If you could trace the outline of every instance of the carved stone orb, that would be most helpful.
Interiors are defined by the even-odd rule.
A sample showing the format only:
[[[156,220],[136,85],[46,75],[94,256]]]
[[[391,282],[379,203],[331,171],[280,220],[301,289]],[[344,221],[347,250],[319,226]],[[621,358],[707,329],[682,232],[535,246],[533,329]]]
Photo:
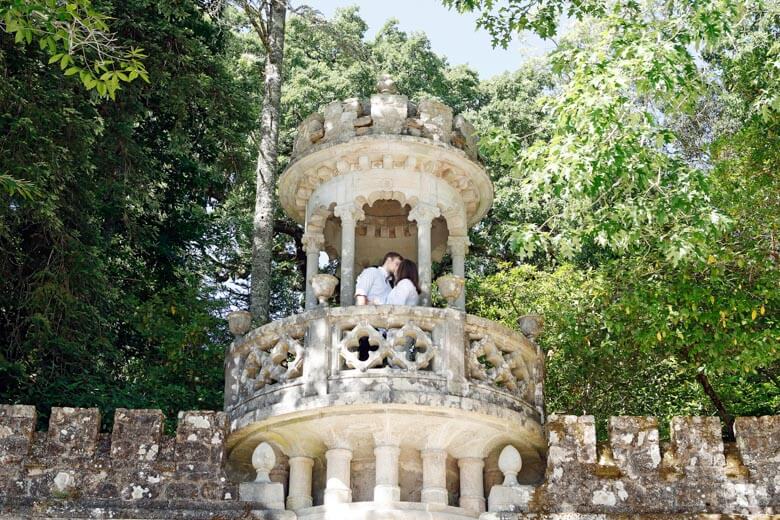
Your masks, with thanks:
[[[518,485],[517,476],[522,467],[522,459],[518,450],[511,445],[507,445],[502,451],[499,456],[498,465],[504,476],[503,486],[507,486],[509,487]]]
[[[532,340],[539,336],[542,332],[544,323],[544,317],[537,314],[530,314],[519,317],[517,320],[518,325],[522,333],[527,337]]]
[[[234,311],[229,313],[227,317],[230,331],[236,337],[245,335],[250,330],[252,317],[249,311]]]
[[[381,74],[377,76],[376,91],[382,94],[398,94],[398,90],[396,86],[395,82],[389,75],[385,74]]]
[[[321,306],[327,305],[327,301],[332,297],[339,280],[335,276],[328,274],[318,274],[313,276],[311,281],[314,292]]]
[[[440,295],[447,300],[449,306],[452,307],[464,289],[465,279],[461,277],[451,274],[440,277],[436,281]]]
[[[252,457],[252,464],[258,474],[254,482],[267,483],[271,482],[269,473],[272,471],[276,463],[276,457],[272,448],[268,443],[264,442],[255,447]]]

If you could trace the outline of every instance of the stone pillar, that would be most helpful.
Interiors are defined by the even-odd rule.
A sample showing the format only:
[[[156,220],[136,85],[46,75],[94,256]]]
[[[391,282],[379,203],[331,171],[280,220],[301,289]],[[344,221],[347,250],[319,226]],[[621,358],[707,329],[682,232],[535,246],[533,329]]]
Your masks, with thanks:
[[[421,306],[430,306],[431,300],[431,281],[432,277],[431,256],[431,227],[433,219],[439,216],[440,212],[439,208],[430,204],[419,202],[410,212],[408,219],[416,221],[417,227],[418,262],[421,294],[420,303]]]
[[[326,451],[326,486],[324,494],[324,505],[344,503],[352,502],[351,481],[350,483],[351,469],[352,450],[347,448],[332,448]]]
[[[374,450],[375,457],[376,473],[374,493],[374,502],[396,502],[400,501],[399,470],[399,462],[400,450],[399,446],[391,444],[384,444],[382,445],[377,445]]]
[[[458,465],[460,469],[460,507],[466,509],[480,513],[485,511],[485,504],[483,478],[484,460],[478,457],[465,457],[458,459]]]
[[[356,222],[363,219],[365,215],[362,209],[358,207],[353,202],[336,206],[333,215],[341,219],[342,232],[341,241],[341,276],[340,301],[342,307],[346,306],[353,305],[354,301],[355,281],[354,271],[355,263],[355,228]]]
[[[305,308],[307,310],[317,307],[318,303],[312,284],[312,279],[319,271],[319,255],[324,243],[324,237],[322,233],[304,233],[302,240],[304,249],[306,253]]]
[[[446,470],[447,452],[442,449],[426,449],[421,452],[423,467],[423,485],[421,495],[421,500],[423,503],[448,505],[448,493],[446,483]]]
[[[448,240],[452,261],[452,274],[465,279],[465,257],[470,243],[467,236],[450,236]],[[455,302],[455,308],[465,311],[465,301],[466,291],[465,286],[461,294]]]
[[[289,479],[289,490],[286,504],[288,510],[295,510],[313,506],[312,493],[312,477],[313,459],[305,456],[295,456],[289,458],[289,466],[290,470]]]

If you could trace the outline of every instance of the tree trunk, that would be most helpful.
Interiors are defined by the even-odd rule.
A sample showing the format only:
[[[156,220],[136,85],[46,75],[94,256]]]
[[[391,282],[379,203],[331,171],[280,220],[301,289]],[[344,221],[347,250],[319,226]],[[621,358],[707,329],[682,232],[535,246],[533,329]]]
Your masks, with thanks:
[[[704,392],[708,397],[716,409],[721,420],[725,428],[727,440],[734,440],[733,435],[733,428],[734,420],[733,416],[729,414],[724,404],[715,390],[712,386],[708,378],[704,372],[698,372],[696,376],[697,381],[700,383]]]
[[[256,195],[252,241],[252,260],[250,312],[257,326],[269,322],[271,278],[271,266],[274,232],[275,201],[274,197],[277,165],[277,152],[279,129],[282,76],[282,66],[284,46],[286,10],[286,0],[270,0],[270,6],[267,11],[267,38],[265,68],[264,94],[262,108],[259,147],[256,169]]]

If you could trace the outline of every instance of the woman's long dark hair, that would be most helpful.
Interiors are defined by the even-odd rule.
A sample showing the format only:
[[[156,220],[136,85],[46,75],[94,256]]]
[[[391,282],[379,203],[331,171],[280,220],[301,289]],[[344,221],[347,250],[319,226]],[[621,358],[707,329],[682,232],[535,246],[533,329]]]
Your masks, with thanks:
[[[405,258],[400,264],[397,271],[397,279],[395,283],[397,285],[402,279],[410,279],[419,295],[420,292],[418,268],[416,263]]]

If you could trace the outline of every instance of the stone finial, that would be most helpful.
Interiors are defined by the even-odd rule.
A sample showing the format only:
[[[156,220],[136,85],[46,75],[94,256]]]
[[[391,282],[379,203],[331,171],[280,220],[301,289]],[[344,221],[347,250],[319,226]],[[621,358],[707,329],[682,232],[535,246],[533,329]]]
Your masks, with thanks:
[[[544,317],[537,314],[530,314],[522,316],[517,319],[518,326],[523,334],[530,339],[533,340],[540,335],[543,329],[544,321]]]
[[[232,334],[237,337],[242,336],[250,330],[252,317],[250,312],[246,311],[234,311],[229,313],[227,317],[229,325],[229,328]]]
[[[376,87],[377,93],[386,94],[398,94],[398,90],[394,80],[387,74],[382,73],[377,76]]]
[[[453,307],[463,290],[465,285],[465,278],[451,274],[449,274],[438,278],[436,281],[439,292],[443,298],[447,300],[449,307]]]
[[[498,464],[499,468],[504,475],[504,480],[502,485],[509,487],[518,485],[517,476],[522,467],[522,458],[518,450],[513,445],[507,445],[501,452],[499,457]]]
[[[252,464],[257,473],[255,482],[262,483],[270,483],[270,472],[275,467],[276,459],[273,449],[267,442],[261,442],[255,449],[252,455]]]
[[[321,306],[326,306],[328,301],[333,295],[339,279],[332,275],[323,273],[312,276],[311,282],[315,296]]]

